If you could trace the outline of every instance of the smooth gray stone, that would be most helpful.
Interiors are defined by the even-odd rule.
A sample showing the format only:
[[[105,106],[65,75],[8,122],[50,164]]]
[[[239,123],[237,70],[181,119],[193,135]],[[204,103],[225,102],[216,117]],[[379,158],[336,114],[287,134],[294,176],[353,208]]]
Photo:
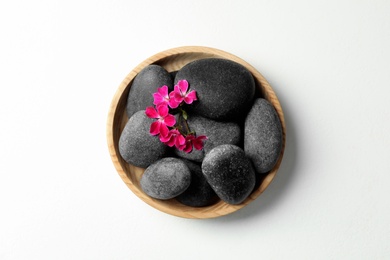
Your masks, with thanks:
[[[157,136],[150,135],[149,131],[151,123],[154,121],[145,115],[145,110],[142,110],[135,113],[128,121],[126,125],[121,134],[119,141],[119,150],[120,154],[125,161],[135,166],[145,168],[154,162],[163,157],[168,147],[162,143]]]
[[[196,115],[189,115],[187,122],[189,126],[191,131],[195,131],[197,136],[204,135],[208,137],[208,139],[204,141],[204,148],[200,151],[195,149],[190,153],[186,153],[175,148],[175,153],[179,156],[193,161],[200,162],[202,161],[206,153],[207,153],[215,147],[219,145],[226,144],[230,144],[239,145],[241,132],[239,125],[233,122],[226,122],[216,121],[203,117]]]
[[[149,106],[153,106],[153,102],[154,100],[153,95],[157,90],[160,86],[161,88],[164,84],[168,86],[169,91],[173,90],[173,81],[171,76],[162,66],[151,64],[153,65],[149,65],[140,71],[134,79],[130,89],[127,101],[126,111],[129,118],[136,112],[140,110],[145,110]]]
[[[245,121],[244,140],[244,150],[246,154],[252,161],[256,171],[261,174],[270,171],[275,165],[279,157],[281,152],[283,139],[282,128],[280,120],[275,109],[267,100],[259,98],[255,100],[254,104],[247,116]]]
[[[191,183],[189,187],[181,194],[176,198],[179,202],[188,206],[199,207],[208,206],[217,202],[218,198],[214,191],[208,183],[204,176],[202,172],[201,166],[195,163],[191,162],[187,160],[183,160],[191,171]]]
[[[249,159],[245,155],[244,151],[240,147],[233,145],[227,144],[218,146],[211,150],[205,157],[202,164],[202,171],[208,182],[220,198],[227,203],[232,204],[240,204],[249,196],[253,189],[255,184],[255,172]]]
[[[185,163],[181,160],[176,158],[171,157],[167,157],[160,160],[150,165],[145,171],[141,178],[140,183],[142,189],[145,193],[151,197],[164,200],[173,198],[184,192],[189,186],[191,181],[191,173],[189,169]]]
[[[180,79],[185,79],[189,82],[190,90],[196,90],[197,94],[198,100],[188,107],[200,115],[215,120],[225,120],[232,121],[237,120],[239,116],[246,115],[249,109],[253,99],[255,91],[255,83],[252,74],[243,66],[235,62],[225,59],[210,58],[194,61],[187,64],[178,71],[175,78],[175,85]]]

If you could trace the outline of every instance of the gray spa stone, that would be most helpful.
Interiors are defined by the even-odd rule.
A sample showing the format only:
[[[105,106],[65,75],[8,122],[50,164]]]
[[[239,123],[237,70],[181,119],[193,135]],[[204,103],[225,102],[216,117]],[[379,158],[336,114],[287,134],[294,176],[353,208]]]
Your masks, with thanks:
[[[219,197],[228,204],[239,204],[245,200],[249,196],[253,189],[255,184],[255,172],[249,159],[245,155],[244,151],[240,147],[233,145],[227,144],[218,146],[211,150],[205,157],[202,164],[202,171],[208,182]]]
[[[241,130],[238,124],[231,122],[226,122],[216,121],[203,117],[196,115],[189,115],[187,122],[189,126],[191,131],[195,131],[197,136],[204,135],[208,137],[208,139],[204,141],[204,149],[200,151],[195,149],[190,153],[186,153],[175,148],[175,152],[178,156],[194,161],[201,162],[206,154],[215,147],[219,145],[226,144],[230,144],[237,145],[240,141]]]
[[[157,160],[162,158],[167,150],[167,146],[162,143],[157,136],[152,136],[149,132],[150,126],[153,120],[147,117],[144,110],[142,110],[135,113],[128,121],[126,125],[121,134],[119,141],[119,150],[120,154],[125,161],[135,166],[145,168]]]
[[[217,202],[218,198],[214,191],[208,183],[204,176],[202,172],[201,166],[195,163],[191,162],[187,160],[183,160],[191,171],[191,183],[189,187],[181,194],[175,198],[180,202],[188,206],[197,207],[208,206]]]
[[[155,93],[159,87],[167,84],[169,91],[173,90],[173,81],[171,76],[162,66],[152,64],[146,67],[138,73],[133,82],[130,89],[127,101],[126,111],[129,118],[136,112],[140,110],[145,110],[149,106],[153,106],[153,93]]]
[[[185,79],[188,81],[191,90],[196,90],[198,99],[193,105],[188,106],[190,110],[195,111],[200,115],[215,120],[225,120],[232,121],[238,119],[239,116],[246,114],[249,109],[253,99],[255,91],[255,83],[252,74],[243,66],[230,60],[214,58],[208,58],[195,61],[189,63],[180,69],[177,73],[174,82],[176,83],[180,80]]]
[[[150,165],[145,171],[141,178],[140,183],[142,189],[145,193],[151,197],[164,200],[173,198],[179,195],[185,191],[189,187],[191,180],[191,173],[189,169],[185,163],[181,160],[176,158],[171,157],[167,157],[160,160]]]
[[[267,100],[258,98],[255,101],[245,120],[244,141],[244,150],[246,154],[252,161],[256,171],[259,173],[265,173],[269,171],[273,168],[277,161],[281,152],[283,139],[281,123],[275,109]]]

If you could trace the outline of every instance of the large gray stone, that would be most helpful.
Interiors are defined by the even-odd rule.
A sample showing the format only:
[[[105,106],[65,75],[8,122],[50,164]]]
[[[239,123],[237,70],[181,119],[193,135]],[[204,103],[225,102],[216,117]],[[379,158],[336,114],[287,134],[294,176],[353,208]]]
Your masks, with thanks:
[[[244,140],[244,150],[246,154],[252,161],[255,168],[258,173],[265,173],[271,170],[276,163],[280,155],[282,147],[283,137],[281,123],[276,111],[272,105],[266,99],[256,99],[245,121]]]
[[[244,151],[237,146],[227,144],[218,146],[211,150],[205,157],[202,164],[202,171],[208,182],[220,198],[227,203],[232,204],[240,204],[249,196],[253,189],[255,184],[255,172],[249,159],[245,155]]]
[[[145,110],[149,106],[153,106],[153,102],[154,100],[153,95],[157,90],[160,86],[167,85],[170,92],[173,88],[173,81],[171,76],[162,66],[151,64],[153,65],[149,65],[139,72],[133,81],[130,89],[127,101],[126,111],[129,118],[136,112],[140,110]]]
[[[227,120],[231,121],[236,119],[240,116],[246,114],[249,109],[253,99],[255,91],[255,84],[252,74],[243,66],[235,62],[224,59],[210,58],[194,61],[187,64],[178,71],[175,78],[175,83],[182,79],[186,79],[189,83],[190,89],[197,92],[198,101],[192,104],[189,108],[194,111],[205,117],[216,120]]]
[[[216,146],[224,144],[231,144],[238,145],[240,141],[240,137],[241,131],[239,125],[235,123],[231,122],[222,122],[209,119],[196,115],[189,115],[187,122],[191,131],[195,131],[197,136],[203,135],[207,136],[208,140],[204,140],[204,149],[200,151],[195,149],[190,153],[186,153],[175,148],[175,152],[178,156],[194,161],[201,162],[206,154],[207,153]]]
[[[195,163],[191,162],[187,160],[183,160],[191,171],[191,183],[189,187],[181,194],[175,198],[180,202],[188,206],[197,207],[207,206],[213,204],[218,201],[218,198],[214,191],[208,183],[203,174],[201,168],[201,166]]]
[[[191,173],[189,169],[185,163],[181,160],[176,158],[168,157],[160,160],[150,165],[145,171],[141,178],[140,183],[142,190],[148,195],[154,198],[164,200],[173,198],[179,195],[185,191],[189,187],[191,180]]]
[[[119,141],[119,150],[120,154],[125,161],[135,166],[145,168],[157,160],[163,157],[168,147],[162,143],[157,136],[152,136],[149,132],[150,126],[153,120],[147,117],[144,110],[142,110],[135,113],[128,121],[126,125],[121,134]]]

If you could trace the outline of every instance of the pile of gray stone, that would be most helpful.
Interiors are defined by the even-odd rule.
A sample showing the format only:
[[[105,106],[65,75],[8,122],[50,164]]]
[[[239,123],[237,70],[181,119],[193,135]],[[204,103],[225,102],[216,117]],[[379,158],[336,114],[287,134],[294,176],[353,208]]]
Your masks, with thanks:
[[[253,192],[256,182],[274,167],[281,153],[283,138],[280,120],[272,104],[257,94],[255,81],[251,73],[243,66],[230,60],[214,58],[196,60],[189,63],[176,72],[170,73],[159,65],[150,65],[144,68],[131,83],[126,110],[129,119],[121,134],[119,142],[119,150],[123,159],[130,164],[146,169],[140,181],[142,190],[151,197],[164,200],[176,198],[180,202],[188,206],[199,207],[211,205],[221,199],[230,204],[240,204]],[[159,87],[166,85],[171,91],[178,80],[188,80],[191,89],[196,91],[198,100],[186,108],[188,113],[188,126],[198,135],[204,135],[208,137],[204,142],[204,148],[187,153],[167,146],[148,132],[153,121],[145,115],[145,108],[153,105],[153,94]]]

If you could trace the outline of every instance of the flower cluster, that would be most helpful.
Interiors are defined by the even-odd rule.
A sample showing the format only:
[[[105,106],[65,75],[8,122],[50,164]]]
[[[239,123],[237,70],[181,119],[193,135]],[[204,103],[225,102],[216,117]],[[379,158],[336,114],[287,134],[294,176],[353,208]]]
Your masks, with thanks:
[[[204,135],[198,136],[193,132],[191,132],[187,123],[187,114],[183,107],[184,103],[189,105],[197,100],[196,92],[195,90],[189,91],[189,83],[185,80],[181,80],[174,86],[174,90],[168,93],[168,87],[165,85],[157,89],[157,92],[153,93],[154,101],[154,106],[147,107],[145,112],[148,117],[156,120],[150,125],[150,135],[158,135],[161,142],[171,147],[175,146],[176,148],[189,154],[193,149],[193,147],[198,150],[203,149],[203,141],[208,138]],[[177,120],[175,116],[175,115],[177,115]]]

